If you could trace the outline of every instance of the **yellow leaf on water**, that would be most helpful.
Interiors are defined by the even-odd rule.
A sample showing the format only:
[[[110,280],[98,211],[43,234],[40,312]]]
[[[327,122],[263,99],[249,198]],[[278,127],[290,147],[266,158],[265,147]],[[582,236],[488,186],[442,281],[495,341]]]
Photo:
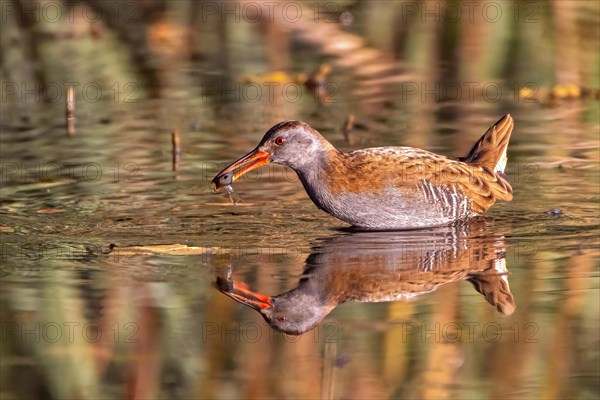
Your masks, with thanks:
[[[65,211],[64,209],[60,209],[48,208],[46,209],[40,209],[35,211],[36,213],[41,214],[49,214],[60,213],[64,213]]]
[[[166,244],[162,245],[135,246],[123,247],[115,247],[112,252],[121,255],[129,255],[127,256],[138,255],[162,254],[177,255],[186,255],[203,254],[217,251],[219,248],[211,247],[198,247],[179,244]]]
[[[205,203],[205,205],[218,206],[229,206],[233,207],[246,206],[253,206],[254,204],[255,203],[238,202],[234,205],[230,204],[232,203],[228,203],[222,202],[224,203],[218,203],[213,202],[209,203]]]

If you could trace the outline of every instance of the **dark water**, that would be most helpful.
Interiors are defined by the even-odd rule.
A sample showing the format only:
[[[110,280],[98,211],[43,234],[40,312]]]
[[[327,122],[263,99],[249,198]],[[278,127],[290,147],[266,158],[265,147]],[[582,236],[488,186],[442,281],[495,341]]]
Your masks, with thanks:
[[[599,105],[592,95],[563,96],[555,84],[567,84],[570,71],[579,71],[573,85],[586,90],[598,87],[598,7],[571,7],[572,22],[579,22],[579,49],[588,49],[573,66],[562,64],[574,34],[538,41],[546,26],[556,24],[545,4],[532,2],[536,23],[509,22],[507,9],[492,31],[486,23],[459,25],[480,35],[453,34],[453,24],[441,18],[442,36],[428,35],[431,20],[420,18],[409,30],[405,49],[385,38],[402,38],[385,12],[373,6],[336,5],[350,26],[331,23],[320,33],[313,25],[257,24],[228,20],[200,24],[199,59],[190,59],[180,43],[187,27],[186,7],[179,3],[166,14],[148,19],[148,53],[135,56],[136,41],[125,34],[139,24],[106,25],[99,37],[87,33],[87,24],[39,23],[43,80],[37,80],[33,62],[14,68],[26,56],[24,35],[13,18],[1,29],[20,43],[3,42],[3,90],[1,130],[2,183],[0,204],[2,252],[0,299],[0,398],[597,398],[600,393],[599,284]],[[359,233],[342,229],[345,225],[315,208],[292,171],[272,165],[251,173],[233,186],[243,201],[233,207],[225,194],[212,194],[209,181],[222,167],[252,149],[270,126],[283,119],[305,119],[340,149],[393,145],[414,146],[453,156],[463,155],[487,128],[506,112],[516,120],[506,169],[515,193],[512,203],[497,203],[486,216],[457,226],[409,232]],[[299,321],[305,334],[293,337],[272,329],[256,311],[227,297],[249,292],[288,301],[287,320],[276,325]],[[292,78],[248,76],[281,70],[290,75],[308,74],[324,61],[331,65],[325,102],[300,83],[291,86],[299,98],[280,90]],[[63,92],[49,101],[24,92],[21,84],[47,91],[67,81],[77,81],[76,135],[65,137]],[[180,170],[174,174],[171,165],[171,130],[179,129],[182,153]],[[350,146],[340,129],[350,112],[357,117]],[[498,99],[478,88],[470,98],[465,81],[500,91]],[[336,48],[358,38],[366,42],[346,53]],[[514,58],[480,50],[495,43]],[[535,99],[513,90],[534,83]],[[96,83],[103,92],[97,101],[91,94]]]

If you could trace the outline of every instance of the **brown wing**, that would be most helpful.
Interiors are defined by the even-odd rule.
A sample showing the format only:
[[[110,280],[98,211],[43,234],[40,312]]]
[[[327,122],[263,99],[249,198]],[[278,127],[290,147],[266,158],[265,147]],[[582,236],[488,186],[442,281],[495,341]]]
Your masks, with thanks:
[[[429,156],[415,159],[411,164],[406,164],[403,173],[403,179],[408,181],[419,182],[427,181],[436,186],[446,187],[449,191],[454,187],[470,200],[471,211],[481,214],[488,210],[497,200],[512,201],[512,188],[506,179],[500,174],[480,165],[466,163],[439,156],[433,158]]]
[[[456,186],[470,201],[472,211],[478,213],[485,213],[497,200],[512,201],[512,187],[503,174],[507,159],[506,152],[508,144],[514,125],[512,118],[508,113],[493,125],[487,131],[475,144],[465,158],[454,160],[428,152],[416,151],[412,163],[405,164],[405,171],[410,174],[413,169],[422,172],[416,174],[416,179],[427,181],[434,185]]]
[[[448,195],[454,195],[455,190],[468,198],[471,210],[476,213],[485,213],[497,200],[512,201],[512,187],[503,174],[507,159],[506,150],[514,125],[512,118],[508,113],[492,126],[475,144],[466,157],[457,160],[438,155],[424,150],[405,147],[376,148],[354,151],[349,153],[331,152],[329,159],[329,174],[323,178],[329,181],[330,189],[334,192],[378,192],[392,187],[403,190],[409,195],[419,196],[423,186],[432,186]]]
[[[433,185],[439,190],[450,192],[456,191],[469,199],[471,210],[476,213],[483,213],[493,205],[496,200],[512,200],[512,188],[505,178],[489,168],[452,159],[419,149],[395,147],[360,150],[346,154],[340,153],[331,161],[330,167],[338,171],[329,171],[337,178],[330,182],[330,189],[335,192],[378,192],[393,187],[418,196],[422,193],[422,185],[427,184]]]

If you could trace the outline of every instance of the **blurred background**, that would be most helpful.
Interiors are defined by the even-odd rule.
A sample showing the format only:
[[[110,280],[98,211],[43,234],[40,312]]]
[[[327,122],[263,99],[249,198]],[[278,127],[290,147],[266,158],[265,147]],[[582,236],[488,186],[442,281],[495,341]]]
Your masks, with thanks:
[[[600,394],[599,277],[600,2],[591,0],[509,1],[188,1],[144,0],[68,1],[0,0],[0,183],[0,325],[0,398],[170,398],[545,398],[597,399]],[[234,186],[242,200],[234,207],[226,195],[211,193],[210,180],[223,167],[253,148],[270,126],[284,119],[304,119],[341,150],[394,145],[415,146],[450,156],[463,156],[487,128],[508,112],[515,120],[507,170],[515,195],[512,202],[494,205],[484,225],[458,232],[433,230],[409,234],[386,234],[365,245],[354,234],[339,230],[344,224],[315,209],[292,171],[272,165],[250,174]],[[423,283],[412,300],[376,303],[349,302],[333,310],[315,329],[297,338],[272,330],[257,314],[214,289],[215,277],[228,273],[258,292],[274,295],[296,288],[305,268],[372,268],[375,262],[393,268],[434,268],[435,281]],[[495,259],[501,260],[517,308],[510,316],[497,311],[464,279],[488,243],[494,243]],[[351,245],[356,255],[314,262],[323,252],[343,251]]]

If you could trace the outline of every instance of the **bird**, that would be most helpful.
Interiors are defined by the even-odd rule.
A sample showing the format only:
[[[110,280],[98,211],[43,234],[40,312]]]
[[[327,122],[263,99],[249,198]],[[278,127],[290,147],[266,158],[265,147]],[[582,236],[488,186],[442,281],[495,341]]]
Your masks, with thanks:
[[[251,290],[245,281],[233,280],[230,266],[226,274],[217,274],[215,285],[219,291],[238,302],[258,312],[272,328],[287,334],[299,335],[313,329],[336,307],[348,301],[372,302],[405,301],[435,290],[446,283],[468,280],[497,311],[504,315],[512,315],[517,307],[509,286],[504,237],[494,232],[491,222],[479,216],[457,224],[425,230],[374,232],[347,232],[341,235],[337,233],[329,237],[317,241],[306,260],[304,269],[297,287],[278,295],[270,296]]]
[[[507,162],[507,148],[514,124],[512,117],[508,113],[491,126],[464,157],[452,158],[417,148],[407,147],[377,147],[344,152],[338,150],[317,131],[305,122],[293,120],[280,122],[268,130],[256,148],[218,173],[212,181],[213,191],[218,191],[224,187],[229,188],[231,184],[245,174],[268,163],[280,164],[294,169],[308,195],[318,208],[360,230],[403,230],[427,228],[446,225],[484,213],[498,200],[512,201],[513,190],[504,172]]]

